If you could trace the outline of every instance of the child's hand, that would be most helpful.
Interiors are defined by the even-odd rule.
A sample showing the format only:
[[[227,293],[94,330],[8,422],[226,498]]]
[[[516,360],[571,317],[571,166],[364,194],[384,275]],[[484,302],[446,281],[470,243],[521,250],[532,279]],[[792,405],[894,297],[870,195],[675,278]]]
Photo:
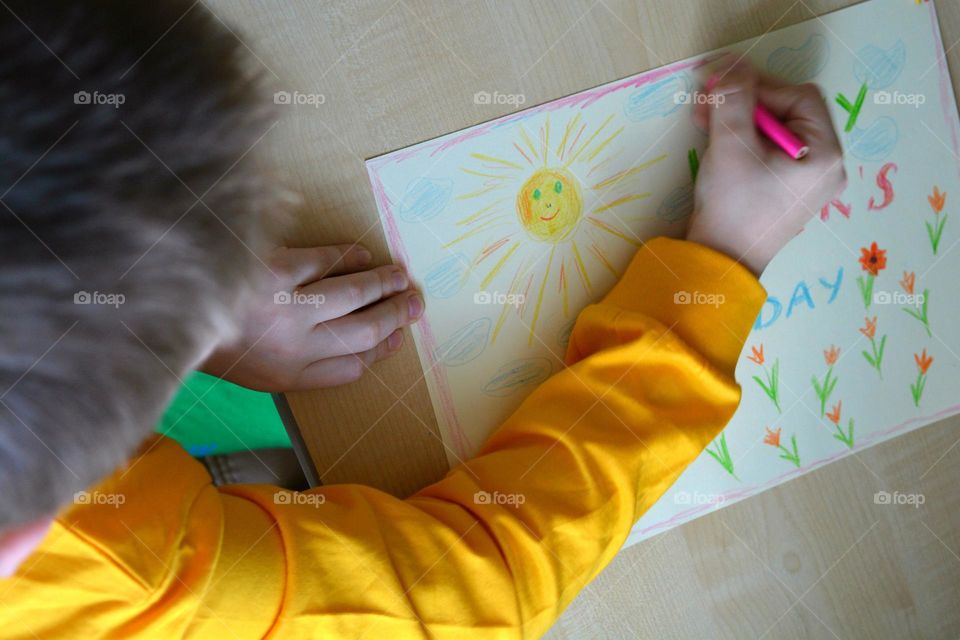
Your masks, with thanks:
[[[409,280],[401,267],[393,265],[365,270],[372,258],[368,251],[359,246],[339,245],[302,249],[277,249],[270,267],[281,279],[269,278],[268,286],[257,294],[256,304],[242,324],[242,335],[230,344],[221,346],[202,366],[203,371],[256,390],[280,392],[333,386],[357,380],[369,365],[398,351],[404,341],[401,328],[417,320],[424,311],[423,297],[415,291],[408,291]]]
[[[697,179],[695,193],[696,204],[687,239],[716,249],[740,261],[756,274],[760,274],[776,253],[799,232],[808,219],[844,190],[846,181],[841,148],[822,95],[815,85],[790,86],[758,75],[747,63],[741,62],[717,72],[718,81],[712,92],[717,98],[715,105],[697,104],[696,119],[702,127],[709,127],[710,139]],[[794,160],[762,135],[755,127],[753,113],[758,100],[800,137],[810,148],[809,156],[801,160]]]

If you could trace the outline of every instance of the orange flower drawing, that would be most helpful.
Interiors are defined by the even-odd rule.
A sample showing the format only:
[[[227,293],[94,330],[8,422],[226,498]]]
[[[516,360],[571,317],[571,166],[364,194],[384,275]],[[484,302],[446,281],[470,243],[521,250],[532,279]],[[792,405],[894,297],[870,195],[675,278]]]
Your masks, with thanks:
[[[870,340],[872,354],[865,351],[861,352],[872,368],[876,369],[882,380],[882,363],[887,337],[886,335],[881,336],[878,342],[876,339],[877,327],[877,315],[872,318],[865,318],[865,326],[859,329],[862,334]]]
[[[770,429],[769,427],[766,427],[766,434],[763,441],[765,445],[766,444],[776,447],[780,447],[780,440],[781,428],[777,428],[775,431]]]
[[[770,368],[764,367],[763,372],[765,380],[756,374],[752,376],[753,380],[757,383],[768,397],[774,404],[779,414],[781,411],[779,400],[779,359],[775,359]],[[747,356],[748,359],[761,366],[765,364],[764,346],[761,342],[759,349],[755,346],[751,346],[751,355]]]
[[[927,373],[933,361],[933,357],[928,355],[925,348],[921,354],[914,354],[916,364],[921,375],[923,375]]]
[[[902,308],[906,313],[920,322],[924,327],[928,335],[932,337],[932,333],[929,324],[928,310],[929,290],[925,289],[919,297],[914,299],[913,306],[906,306]],[[907,272],[905,271],[900,283],[906,293],[910,296],[914,296],[914,292],[916,287],[916,276],[915,272]]]
[[[830,366],[834,365],[837,361],[841,349],[832,344],[829,350],[824,350],[824,358],[827,365]]]
[[[826,413],[827,418],[834,424],[834,429],[835,433],[832,434],[835,439],[845,444],[848,448],[853,449],[854,445],[854,431],[855,427],[853,418],[850,418],[846,427],[840,425],[842,401],[838,401],[831,411]]]
[[[779,457],[790,462],[799,468],[801,464],[796,436],[796,434],[790,435],[790,449],[780,443],[781,433],[781,428],[777,428],[775,431],[766,426],[766,433],[763,443],[779,449],[780,453]]]
[[[826,413],[827,418],[832,422],[838,426],[840,420],[841,414],[841,410],[842,400],[835,405],[831,411]]]
[[[823,350],[824,359],[828,367],[827,371],[822,380],[815,376],[813,376],[811,381],[820,403],[821,418],[825,412],[826,405],[839,379],[834,373],[834,366],[838,360],[840,352],[840,348],[835,345],[830,345],[829,349]]]
[[[927,373],[934,360],[932,356],[928,355],[925,348],[920,354],[913,354],[918,370],[917,380],[910,385],[911,392],[915,406],[918,407],[924,391],[927,379]]]
[[[942,212],[945,206],[946,198],[947,194],[940,191],[938,187],[935,186],[932,195],[928,196],[928,200],[935,214],[938,214]]]
[[[912,295],[914,292],[916,277],[915,272],[906,272],[905,270],[903,278],[899,281],[902,287],[906,293]]]
[[[862,254],[859,260],[862,266],[863,270],[869,272],[872,276],[877,276],[881,270],[886,269],[886,250],[879,249],[877,243],[873,242],[869,249],[865,247],[861,248]]]
[[[947,214],[940,215],[945,206],[947,194],[940,192],[938,187],[935,186],[932,195],[928,196],[928,200],[932,208],[936,219],[932,222],[928,221],[924,221],[925,226],[934,256],[936,255],[940,244],[947,220],[948,216]]]

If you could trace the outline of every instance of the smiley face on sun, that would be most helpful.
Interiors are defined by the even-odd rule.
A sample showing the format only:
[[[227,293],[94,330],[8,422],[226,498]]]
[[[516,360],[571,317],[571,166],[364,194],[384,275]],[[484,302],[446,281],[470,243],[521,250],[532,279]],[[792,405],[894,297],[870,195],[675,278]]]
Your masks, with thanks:
[[[441,247],[470,246],[475,253],[463,278],[478,274],[480,291],[495,285],[511,299],[523,298],[521,305],[504,304],[490,337],[494,343],[509,313],[514,312],[529,327],[528,346],[532,344],[543,306],[551,306],[561,301],[564,315],[570,315],[569,288],[577,278],[586,294],[592,294],[598,267],[618,277],[619,273],[609,259],[609,239],[641,246],[630,224],[645,219],[636,202],[653,195],[639,190],[645,170],[667,158],[665,154],[648,160],[628,157],[615,143],[626,126],[614,130],[612,114],[597,126],[588,124],[581,111],[568,119],[558,137],[551,139],[550,115],[540,118],[536,138],[531,136],[520,121],[515,128],[517,137],[509,141],[498,155],[474,152],[470,165],[460,167],[461,171],[482,181],[473,189],[455,196],[464,208],[464,216],[455,222],[456,235]],[[545,296],[548,287],[560,296]]]
[[[517,195],[516,206],[521,225],[535,239],[551,243],[557,243],[567,238],[581,220],[583,203],[578,180],[566,169],[557,167],[538,169],[526,180]]]

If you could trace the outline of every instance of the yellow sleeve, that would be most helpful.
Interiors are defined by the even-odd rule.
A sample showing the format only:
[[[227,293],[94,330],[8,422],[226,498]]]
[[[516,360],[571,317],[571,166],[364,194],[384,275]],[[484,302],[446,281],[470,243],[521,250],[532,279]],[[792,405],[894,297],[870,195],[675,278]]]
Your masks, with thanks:
[[[297,494],[266,486],[233,486],[216,490],[176,444],[164,441],[106,489],[130,494],[111,522],[100,504],[96,517],[82,507],[69,512],[22,571],[15,606],[0,607],[0,624],[49,638],[76,632],[70,623],[125,625],[128,630],[162,629],[164,637],[259,637],[472,638],[533,638],[541,636],[581,589],[613,558],[633,525],[724,426],[740,401],[733,367],[765,295],[755,278],[733,261],[702,246],[660,238],[645,244],[609,296],[582,312],[571,337],[567,368],[540,386],[487,442],[478,456],[405,501],[363,486],[329,486]],[[169,465],[182,467],[184,476],[173,482]],[[43,605],[58,596],[57,610]]]

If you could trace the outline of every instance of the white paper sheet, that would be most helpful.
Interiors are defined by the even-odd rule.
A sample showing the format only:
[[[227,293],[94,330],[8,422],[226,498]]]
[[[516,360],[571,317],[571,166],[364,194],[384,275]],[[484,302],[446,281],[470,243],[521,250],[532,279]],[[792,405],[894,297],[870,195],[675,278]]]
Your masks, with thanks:
[[[634,528],[631,543],[783,482],[836,459],[959,411],[960,298],[958,292],[960,219],[952,219],[960,198],[960,126],[933,3],[874,0],[729,47],[765,70],[795,82],[817,82],[825,91],[845,147],[850,186],[771,265],[761,280],[770,293],[736,369],[744,400],[729,425]],[[607,292],[642,240],[661,235],[682,236],[693,202],[689,151],[702,152],[708,140],[691,122],[692,101],[699,99],[693,72],[710,53],[551,102],[370,160],[367,167],[394,259],[406,266],[427,296],[427,314],[413,331],[451,464],[467,458],[534,387],[561,368],[566,342],[578,311]],[[873,277],[861,261],[865,251],[886,263]],[[690,304],[715,304],[707,292],[688,292]],[[845,130],[863,85],[868,86],[850,132]]]

